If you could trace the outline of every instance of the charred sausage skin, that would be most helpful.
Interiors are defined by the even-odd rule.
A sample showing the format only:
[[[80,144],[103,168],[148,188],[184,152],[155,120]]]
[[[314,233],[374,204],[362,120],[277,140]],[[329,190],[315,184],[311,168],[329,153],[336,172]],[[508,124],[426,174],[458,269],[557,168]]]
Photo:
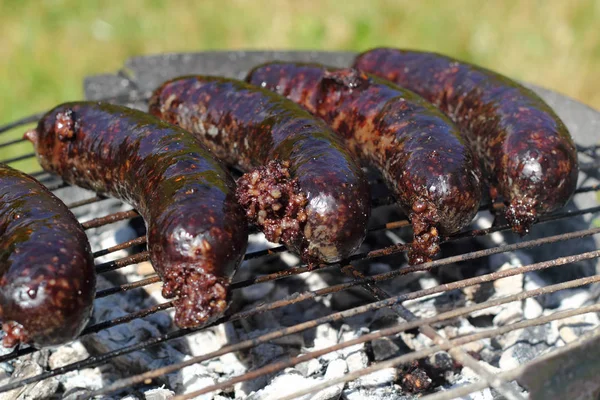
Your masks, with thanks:
[[[413,264],[429,261],[439,250],[439,236],[456,232],[469,223],[477,212],[481,196],[480,173],[470,152],[458,130],[449,119],[433,106],[415,94],[382,80],[372,78],[354,69],[335,69],[315,64],[283,63],[275,62],[258,66],[249,73],[247,81],[255,85],[265,87],[289,98],[328,122],[343,139],[353,153],[379,168],[398,201],[412,222],[415,239],[409,253],[409,261]]]
[[[565,205],[573,194],[577,183],[578,169],[576,147],[565,125],[550,107],[531,90],[497,73],[435,53],[379,48],[362,53],[355,60],[354,67],[389,80],[418,93],[441,109],[464,131],[489,180],[492,194],[501,194],[507,203],[506,217],[515,232],[525,235],[540,214],[553,211]]]
[[[194,133],[223,161],[248,172],[238,181],[238,197],[247,210],[250,218],[259,225],[270,241],[281,242],[308,262],[335,262],[350,256],[364,240],[370,211],[370,202],[368,185],[362,170],[338,137],[325,123],[289,100],[272,92],[238,80],[207,76],[185,76],[165,83],[155,91],[150,101],[150,113]]]
[[[235,185],[233,179],[220,163],[190,134],[182,129],[163,122],[145,113],[120,106],[91,102],[74,102],[57,106],[43,117],[36,128],[25,135],[34,145],[39,162],[45,170],[56,173],[70,183],[119,198],[135,207],[144,218],[147,228],[147,242],[152,264],[163,281],[163,297],[170,298],[177,296],[175,322],[180,327],[193,327],[210,322],[222,315],[228,304],[228,289],[232,275],[241,261],[247,245],[247,224],[244,213],[235,198]]]
[[[3,322],[2,327],[5,333],[3,340],[4,346],[11,347],[19,343],[27,343],[38,347],[53,346],[67,343],[75,339],[84,328],[91,315],[95,293],[96,274],[89,243],[82,227],[66,205],[32,177],[0,163],[0,316]]]

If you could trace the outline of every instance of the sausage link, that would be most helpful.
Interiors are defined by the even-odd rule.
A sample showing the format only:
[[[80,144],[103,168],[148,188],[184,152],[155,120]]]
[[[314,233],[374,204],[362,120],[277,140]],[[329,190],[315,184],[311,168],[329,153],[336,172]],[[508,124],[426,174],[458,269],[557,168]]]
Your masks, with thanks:
[[[565,125],[549,106],[531,90],[497,73],[435,53],[379,48],[362,53],[356,58],[354,66],[366,72],[375,74],[416,92],[437,106],[459,126],[467,137],[487,176],[493,198],[499,193],[507,203],[506,216],[514,231],[523,235],[527,233],[540,214],[551,212],[564,206],[573,195],[577,183],[578,167],[576,147]]]
[[[147,227],[147,242],[152,264],[163,281],[163,296],[168,299],[177,296],[175,322],[180,327],[192,327],[213,321],[224,313],[227,307],[230,279],[241,261],[247,245],[247,224],[245,216],[235,197],[235,182],[223,166],[190,134],[182,129],[163,122],[143,112],[116,105],[90,102],[77,102],[59,105],[42,118],[36,129],[26,133],[26,138],[33,142],[39,162],[46,171],[57,173],[67,182],[124,200],[136,208],[143,217]]]
[[[96,274],[89,243],[82,227],[66,205],[32,177],[0,163],[0,316],[5,334],[3,341],[4,347],[11,347],[19,343],[28,343],[38,347],[53,346],[67,343],[75,339],[85,327],[91,315],[95,293]]]
[[[270,89],[295,101],[330,124],[354,153],[380,170],[390,188],[394,191],[398,201],[412,222],[415,239],[409,253],[409,262],[413,264],[427,261],[439,251],[439,234],[448,235],[459,230],[471,221],[478,209],[481,195],[480,172],[460,133],[450,120],[432,105],[410,91],[402,89],[388,82],[367,76],[354,69],[335,69],[315,64],[279,63],[275,62],[259,66],[250,72],[247,79],[250,83]]]
[[[359,164],[355,161],[336,134],[324,123],[291,101],[271,92],[238,80],[206,76],[189,76],[175,79],[165,83],[154,92],[149,109],[152,114],[192,132],[223,161],[248,172],[238,181],[238,197],[247,210],[247,214],[264,232],[268,240],[285,244],[308,262],[335,262],[350,256],[364,240],[370,211],[370,202],[368,184]]]

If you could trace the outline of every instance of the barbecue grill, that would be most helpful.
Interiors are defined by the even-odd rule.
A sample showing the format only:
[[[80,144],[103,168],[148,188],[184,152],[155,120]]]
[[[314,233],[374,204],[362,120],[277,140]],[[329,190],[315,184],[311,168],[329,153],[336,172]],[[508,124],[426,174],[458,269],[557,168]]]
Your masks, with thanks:
[[[423,399],[451,399],[483,391],[509,399],[540,398],[600,398],[600,331],[595,323],[576,331],[573,341],[559,340],[557,345],[506,371],[469,344],[501,342],[510,334],[600,312],[597,265],[600,254],[600,237],[598,189],[600,113],[577,102],[543,88],[531,87],[551,105],[568,126],[578,146],[581,170],[576,194],[568,207],[541,219],[523,239],[513,235],[498,211],[504,206],[484,200],[479,215],[470,228],[445,240],[442,257],[423,265],[407,266],[403,254],[407,249],[403,233],[410,230],[410,223],[400,214],[378,176],[372,176],[374,214],[367,240],[357,255],[342,263],[309,268],[287,253],[284,247],[265,244],[254,230],[245,262],[234,278],[232,306],[226,316],[209,327],[197,329],[177,329],[167,318],[172,308],[172,301],[151,301],[149,288],[161,281],[154,275],[139,270],[149,260],[139,214],[124,204],[63,183],[60,179],[38,169],[30,172],[65,201],[84,225],[95,251],[99,283],[96,311],[106,307],[97,303],[118,297],[130,302],[125,314],[98,321],[98,313],[82,335],[82,344],[102,342],[102,334],[117,326],[125,327],[152,318],[164,325],[148,334],[110,346],[96,346],[89,357],[10,377],[7,372],[0,386],[0,395],[9,391],[16,396],[28,387],[32,395],[40,383],[97,366],[112,377],[97,388],[54,389],[49,395],[72,398],[100,396],[152,398],[150,390],[170,382],[164,377],[229,354],[241,357],[267,344],[290,343],[323,326],[336,327],[341,335],[335,343],[320,347],[307,342],[291,346],[296,352],[288,352],[263,363],[246,365],[246,369],[197,387],[189,387],[176,392],[177,400],[217,394],[229,399],[235,395],[234,386],[250,382],[261,382],[252,398],[275,398],[259,392],[287,371],[296,371],[318,359],[321,371],[359,347],[370,358],[358,368],[343,368],[341,374],[322,374],[305,386],[289,387],[275,396],[283,398],[340,398],[347,398],[355,383],[386,369],[397,371],[393,381],[381,384],[401,388],[393,393],[409,395],[427,387]],[[85,98],[93,100],[106,100],[145,110],[150,91],[169,78],[192,73],[213,74],[241,79],[251,67],[270,60],[313,61],[340,67],[350,65],[353,53],[298,52],[208,52],[137,57],[128,60],[118,73],[88,77],[85,81]],[[6,125],[0,129],[0,148],[12,155],[0,161],[21,168],[34,156],[29,145],[21,143],[22,124],[38,119],[39,115]],[[210,346],[204,354],[170,357],[160,353],[165,346],[219,327],[227,332],[228,342]],[[296,316],[292,323],[278,324],[255,329],[244,338],[231,334],[232,324],[248,324],[258,316],[285,315],[286,310],[307,310],[302,303],[321,301],[319,311]],[[521,314],[497,324],[486,319],[487,311],[536,299],[543,312]],[[23,346],[0,356],[1,365],[14,365],[15,361],[48,358],[48,352]],[[490,296],[484,292],[504,280],[526,276],[540,284]],[[448,354],[450,362],[435,367],[440,370],[437,378],[419,362],[436,354]],[[382,356],[373,356],[376,344],[414,340],[412,345],[399,350],[393,346]],[[360,330],[361,317],[385,314],[384,323]],[[467,368],[472,378],[454,386],[441,378],[449,373],[464,374]],[[122,365],[117,360],[139,359],[139,366],[106,371],[106,366]],[[509,268],[494,269],[490,260],[496,256],[512,260]],[[566,297],[585,294],[585,299],[568,308],[559,306]],[[286,289],[280,297],[265,296],[267,291],[275,292],[280,286]],[[312,277],[320,278],[318,286],[305,284]],[[158,365],[151,362],[156,356],[164,361]],[[345,328],[359,333],[342,335]]]

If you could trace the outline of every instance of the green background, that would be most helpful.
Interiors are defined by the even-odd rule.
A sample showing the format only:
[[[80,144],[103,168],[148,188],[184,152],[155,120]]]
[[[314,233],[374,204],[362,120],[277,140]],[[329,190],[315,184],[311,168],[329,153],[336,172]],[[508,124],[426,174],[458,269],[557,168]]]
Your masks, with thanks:
[[[82,98],[82,77],[91,74],[116,71],[129,56],[154,53],[227,49],[288,49],[361,50],[383,45],[437,51],[491,68],[512,77],[529,81],[562,92],[600,110],[600,0],[504,1],[369,1],[285,0],[153,1],[92,1],[58,0],[32,1],[0,0],[0,124],[49,108],[58,103]],[[0,160],[31,149],[26,146],[12,146],[0,150]],[[0,137],[0,142],[22,135],[22,128]]]

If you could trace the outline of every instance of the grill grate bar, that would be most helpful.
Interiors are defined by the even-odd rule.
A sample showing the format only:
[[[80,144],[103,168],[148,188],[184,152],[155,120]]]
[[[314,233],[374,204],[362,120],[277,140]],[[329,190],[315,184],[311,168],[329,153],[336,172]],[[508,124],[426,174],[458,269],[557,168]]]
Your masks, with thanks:
[[[591,152],[593,153],[599,149],[600,149],[600,145],[596,145],[585,146],[577,145],[576,146],[577,151],[583,153]]]
[[[99,355],[90,357],[84,360],[79,361],[35,376],[18,381],[12,382],[4,386],[0,387],[0,393],[5,392],[32,383],[38,382],[54,376],[62,375],[75,370],[87,368],[92,368],[106,363],[110,360],[117,357],[147,348],[166,341],[182,337],[193,332],[193,330],[177,330],[172,332],[152,338],[143,342]],[[158,306],[165,306],[170,303],[164,303]]]
[[[551,267],[551,266],[555,266],[554,260],[542,263],[533,264],[527,267],[522,267],[509,270],[502,272],[508,273],[508,275],[502,277],[506,277],[529,271],[517,271],[515,274],[515,270],[521,270],[525,268],[529,270],[533,270]],[[580,261],[580,259],[585,259],[599,257],[600,255],[600,251],[594,251],[596,252],[583,253],[577,256],[564,257],[560,259],[561,264],[560,265],[572,262]],[[406,295],[401,295],[394,297],[398,301],[389,303],[390,306],[400,303],[401,301],[410,300],[414,297],[414,293],[419,295],[414,298],[426,296],[425,295],[433,294],[434,293],[421,294],[429,290],[421,290],[416,292],[410,293]],[[483,275],[479,277],[469,279],[470,284],[465,286],[467,286],[485,282],[493,281],[500,278],[492,276],[497,273],[493,273],[491,274]],[[453,284],[441,285],[451,287],[438,292],[460,288],[458,284],[459,284],[465,281],[461,281]],[[427,324],[430,319],[423,319],[421,320],[411,322],[417,324]],[[264,367],[266,370],[265,374],[269,374],[277,371],[270,370],[271,366]],[[218,385],[211,386],[212,390],[211,391],[222,389],[223,388]],[[240,382],[234,378],[226,382],[233,384]],[[208,393],[210,391],[195,392],[194,395],[198,395],[204,393]],[[388,301],[384,300],[373,304],[377,304],[386,303]],[[244,377],[246,378],[243,380],[252,379],[257,376],[252,376],[250,377]],[[560,284],[558,285],[553,285],[554,288],[561,286],[565,284]],[[422,325],[414,326],[410,325],[410,329],[417,327]],[[300,362],[308,361],[306,359],[302,358]],[[363,340],[358,343],[363,343],[369,340]],[[398,326],[388,329],[398,329]],[[349,345],[359,344],[353,342]],[[289,367],[287,363],[283,368]],[[354,340],[358,340],[365,337],[361,337]],[[326,354],[332,351],[332,350],[323,353]],[[483,281],[478,282],[480,278]],[[443,315],[447,313],[443,313],[438,315]],[[256,372],[257,370],[250,372],[251,373]],[[421,358],[422,357],[417,357],[413,359]],[[523,296],[523,293],[518,294]],[[307,356],[305,355],[299,357]],[[549,286],[545,288],[549,288]],[[230,385],[224,386],[226,387]]]
[[[95,333],[136,319],[145,317],[152,314],[169,308],[173,306],[173,301],[168,301],[124,316],[110,320],[100,322],[89,326],[84,329],[80,336],[82,337],[88,334]],[[26,355],[39,351],[33,347],[17,348],[11,353],[0,356],[0,362],[6,362],[17,358]],[[0,393],[2,390],[0,387]]]
[[[313,293],[318,296],[329,294],[345,290],[357,285],[368,285],[383,280],[390,279],[390,273],[385,273],[368,277],[362,276],[353,282],[349,282],[330,286]],[[291,274],[296,275],[297,270],[302,268],[303,272],[315,271],[307,267],[297,267],[290,273],[288,269],[264,276],[233,283],[231,286],[233,290],[259,283],[271,280],[276,280]],[[111,288],[98,292],[101,297],[107,296],[122,291],[129,290],[158,282],[159,278],[155,276],[140,281]],[[596,228],[588,231],[581,231],[570,234],[556,235],[561,237],[550,237],[533,241],[532,246],[542,245],[538,241],[542,241],[546,244],[588,236],[588,234],[580,236],[581,232],[587,233],[592,234],[600,233],[600,228]],[[514,248],[515,244],[510,246],[500,246],[489,250],[496,250],[491,254],[496,254],[507,251],[511,251],[519,249],[524,247]],[[445,259],[434,261],[432,268],[454,263]],[[478,256],[470,259],[480,258],[486,256],[481,253],[487,250],[483,250],[479,252]],[[531,245],[531,241],[517,244],[520,246]],[[319,269],[336,266],[334,265],[322,265]],[[504,277],[497,272],[496,279]],[[341,270],[347,269],[352,266],[346,266]],[[359,271],[355,271],[353,276],[354,278]],[[139,253],[131,257],[137,256],[144,253]],[[468,280],[458,281],[468,283]],[[566,239],[563,236],[568,235]]]
[[[434,268],[455,263],[484,257],[496,254],[528,248],[590,236],[600,233],[600,228],[591,228],[586,230],[573,232],[507,245],[486,249],[445,258],[418,265],[408,266],[366,278],[358,284],[378,281],[387,280],[397,276],[419,271],[427,271]],[[306,272],[315,271],[336,266],[335,264],[323,264],[310,268],[306,266],[290,268],[270,274],[233,283],[232,287],[236,288],[248,286],[255,283],[261,283],[267,281],[280,279],[287,276],[300,274]],[[357,255],[356,259],[372,259],[402,251],[407,246],[403,245],[395,245],[380,249]],[[333,287],[342,287],[349,284],[344,282]]]
[[[146,244],[146,236],[141,236],[141,237],[124,242],[111,247],[94,252],[93,256],[96,258],[121,250],[138,245]]]
[[[492,273],[465,280],[399,295],[388,299],[372,303],[303,323],[308,324],[307,329],[323,323],[336,321],[347,317],[364,313],[393,305],[406,300],[413,300],[418,298],[495,280],[532,271],[570,263],[578,261],[600,257],[600,250],[584,253],[574,256],[563,257],[549,261]],[[2,392],[78,369],[98,366],[113,358],[145,348],[173,339],[178,338],[201,329],[182,329],[127,347],[64,366],[64,367],[0,387],[0,392]],[[334,287],[328,287],[316,291],[296,294],[285,300],[276,301],[269,304],[257,306],[249,310],[237,313],[217,321],[212,325],[248,318],[266,311],[278,308],[331,293]],[[367,281],[367,278],[345,284],[345,286],[352,287]],[[292,327],[284,330],[286,335],[293,333]],[[413,321],[419,323],[426,320]],[[254,342],[254,346],[260,343]],[[554,286],[560,288],[559,284]]]
[[[0,134],[8,131],[14,128],[28,124],[38,122],[38,120],[46,113],[44,112],[40,112],[42,113],[33,114],[23,118],[14,121],[1,126],[0,127]]]
[[[161,281],[159,275],[154,275],[154,276],[141,280],[131,283],[125,284],[118,286],[102,290],[96,292],[96,299],[109,296],[110,295],[118,293],[123,292],[137,288],[143,287],[147,285],[153,284]]]
[[[310,267],[304,266],[291,268],[272,274],[244,281],[245,282],[257,283],[279,279],[289,276],[330,267],[338,264],[329,264]],[[367,259],[390,255],[408,250],[408,245],[393,245],[385,248],[376,250],[366,253],[361,253],[350,256],[349,261],[354,261]],[[468,231],[455,235],[451,238],[442,241],[443,244],[449,241],[478,236],[483,236],[495,232],[509,230],[510,226],[506,224],[485,229]],[[135,256],[129,256],[116,261],[112,261],[98,265],[99,272],[105,272],[115,270],[139,262],[148,260],[148,258],[135,258]],[[600,206],[586,209],[566,212],[547,216],[540,219],[540,223],[591,213],[600,212]],[[142,244],[147,241],[143,236],[98,252],[93,255],[97,257],[138,244]],[[247,260],[278,253],[286,251],[285,245],[267,249],[245,254],[244,260]],[[242,287],[246,284],[241,281],[233,283],[233,287]],[[405,220],[400,220],[389,224],[401,223]],[[110,214],[121,218],[122,215]],[[125,213],[132,213],[135,211],[129,211]],[[93,220],[95,224],[97,220]]]
[[[545,244],[555,243],[593,235],[600,233],[600,228],[590,228],[590,229],[551,236],[544,238],[527,241],[508,245],[504,245],[488,249],[481,250],[450,257],[418,265],[410,266],[392,271],[376,275],[371,277],[376,281],[389,279],[393,277],[419,271],[426,271],[440,266],[463,261],[471,260],[492,255],[522,249],[536,247]]]
[[[146,243],[146,237],[142,236],[116,245],[111,247],[94,252],[93,256],[96,258],[137,245],[141,245]],[[252,280],[246,280],[254,283],[258,283],[273,279],[290,275],[295,275],[310,271],[310,268],[304,266],[286,270],[287,274],[278,273],[259,277]],[[457,239],[490,233],[502,230],[509,229],[508,225],[504,225],[481,230],[469,231],[454,236],[453,238]],[[544,217],[541,222],[590,213],[600,212],[600,206],[567,213],[555,214],[552,218]],[[245,260],[251,259],[274,254],[286,251],[285,245],[245,254]],[[409,224],[407,220],[400,220],[372,228],[373,231],[383,229],[391,229],[401,226],[405,226]],[[117,261],[112,261],[108,263],[97,265],[106,269],[106,271],[113,270],[136,263],[132,261],[128,264],[124,262],[116,266]],[[369,258],[369,253],[363,253],[355,256],[354,260]],[[233,287],[242,287],[246,285],[242,281],[233,283]],[[387,255],[400,251],[390,246]],[[319,269],[329,267],[329,264],[324,266],[319,266],[313,269]],[[112,267],[107,267],[109,263]]]
[[[110,328],[136,319],[145,317],[159,311],[166,310],[174,305],[173,301],[169,301],[159,304],[155,305],[139,311],[114,319],[101,322],[95,324],[85,328],[81,335],[86,335],[92,333],[96,333],[102,330]]]
[[[27,154],[4,160],[3,163],[8,164],[12,163],[29,159],[35,157],[35,153],[30,153],[28,154]]]
[[[432,324],[457,318],[484,309],[545,294],[556,292],[562,290],[575,288],[593,283],[600,282],[600,274],[591,277],[583,278],[535,289],[469,306],[459,308],[439,314],[435,316],[414,321],[402,323],[392,327],[380,330],[322,350],[322,355],[348,347],[383,337],[390,336],[419,327],[425,324]],[[298,333],[315,327],[323,323],[332,322],[332,318],[341,314],[342,318],[357,315],[352,311],[361,308],[357,308],[332,314],[328,316],[299,324],[292,327],[280,329],[263,335],[256,338],[243,341],[236,344],[225,346],[218,350],[204,355],[195,357],[180,363],[171,365],[143,373],[129,378],[125,378],[114,383],[98,392],[94,392],[94,395],[105,394],[129,387],[176,371],[188,366],[195,364],[229,353],[241,351],[251,348],[259,344],[265,343],[288,335]]]
[[[85,229],[95,228],[130,218],[139,217],[139,213],[133,209],[129,211],[120,212],[97,218],[82,223]],[[600,211],[600,206],[586,209],[558,213],[542,216],[538,222],[541,223]],[[498,231],[506,230],[510,228],[508,224],[504,224],[486,229],[466,231],[452,236],[452,239],[457,238],[477,236]],[[131,246],[145,243],[145,237],[141,237],[125,243],[112,247],[113,250],[106,249],[95,253],[94,256],[99,257]],[[410,222],[406,219],[395,221],[370,227],[369,232],[377,231],[387,229],[396,229],[410,226]],[[286,250],[284,246],[280,246],[247,254],[247,259],[259,257],[269,254],[279,253]],[[108,198],[98,194],[97,196],[68,204],[69,209],[91,204]],[[600,184],[582,187],[576,190],[576,194],[596,191],[600,191]],[[63,182],[52,186],[48,186],[49,190],[57,190],[69,186],[67,183]],[[503,208],[503,203],[494,203],[493,208]],[[479,209],[483,210],[487,209],[490,205],[484,205]],[[40,170],[39,175],[45,172]],[[35,173],[30,174],[34,177]]]
[[[420,359],[440,351],[444,351],[475,341],[487,338],[493,338],[512,331],[545,324],[554,321],[588,313],[600,311],[600,304],[596,304],[576,309],[563,311],[553,313],[553,314],[519,322],[506,326],[464,336],[456,339],[450,340],[447,344],[437,345],[374,364],[368,367],[322,383],[296,392],[290,395],[281,398],[280,400],[291,400],[326,388],[332,386],[350,381],[380,370],[397,366],[412,361]],[[201,394],[206,393],[206,389],[180,396],[176,396],[171,399],[175,400],[180,400],[192,398]]]
[[[471,356],[460,348],[452,348],[447,351],[457,362],[471,369],[497,390],[509,400],[524,400],[522,396],[511,387],[502,382],[498,381],[488,370],[485,366],[481,364]],[[441,336],[428,324],[424,324],[419,327],[420,331],[437,345],[443,345],[449,343],[448,339]],[[377,302],[392,297],[386,292],[374,283],[361,285]],[[416,315],[409,310],[400,303],[389,307],[399,316],[409,322],[415,321],[419,319]],[[345,275],[353,279],[364,279],[365,277],[361,272],[355,269],[351,264],[342,269]]]
[[[445,391],[436,392],[421,398],[424,400],[452,400],[486,388],[485,382],[479,381],[458,387]],[[574,341],[563,346],[555,350],[539,356],[534,360],[539,365],[543,365],[544,362],[555,357],[569,352],[579,347],[584,342],[588,340],[593,340],[592,338],[600,336],[600,330],[597,329],[592,332],[588,333]],[[502,371],[497,374],[498,378],[505,381],[509,381],[518,380],[529,368],[529,364],[524,364],[507,371]],[[576,398],[582,398],[581,396]]]
[[[128,210],[130,211],[119,212],[108,215],[103,217],[95,218],[91,220],[82,223],[82,226],[86,229],[101,227],[101,226],[128,219],[139,216],[138,212],[134,210]]]
[[[509,224],[503,224],[485,229],[466,231],[455,235],[442,241],[443,244],[449,241],[478,236],[482,236],[496,232],[510,230]],[[541,217],[539,223],[543,223],[565,218],[600,212],[600,206],[584,209],[553,214]],[[146,243],[145,237],[140,237],[102,251],[102,253],[98,252],[101,255],[95,255],[95,257],[108,254],[115,251],[135,245]],[[256,258],[263,256],[282,252],[287,250],[284,245],[245,254],[245,260]],[[411,225],[407,220],[400,220],[377,226],[369,229],[370,232],[386,229],[392,229],[397,227]],[[361,253],[350,256],[350,260],[356,260],[365,259],[369,253]],[[384,255],[390,255],[399,251],[391,248],[395,246],[388,246],[387,248],[376,250],[378,251],[391,250]],[[111,214],[103,219],[114,215],[119,219],[109,221],[112,223],[122,219],[122,215]],[[98,219],[94,219],[90,225],[94,225],[98,223]],[[124,212],[137,216],[138,214],[133,211]],[[408,248],[408,245],[402,245],[403,248]]]
[[[37,171],[29,173],[29,175],[39,179],[40,177],[44,175],[48,175],[49,177],[53,176],[51,175],[45,171],[43,170],[39,170],[41,171]],[[48,187],[46,187],[50,190],[53,190]]]
[[[149,260],[150,258],[148,251],[144,251],[114,261],[110,261],[96,266],[96,272],[100,274],[106,272],[111,271],[127,266]]]
[[[480,251],[477,256],[481,257],[506,251],[511,251],[522,248],[557,242],[564,240],[574,239],[583,237],[598,233],[598,228],[590,230],[564,234],[514,245],[500,247],[490,253],[492,249]],[[242,287],[253,283],[257,283],[290,275],[310,271],[308,267],[294,268],[292,274],[285,270],[280,273],[272,274],[241,282],[231,285],[234,287]],[[349,283],[339,284],[322,290],[315,295],[323,295],[347,289],[361,283],[374,281],[378,281],[391,278],[382,275],[390,275],[388,273],[366,278],[355,283]],[[34,352],[35,350],[30,348],[26,348],[0,357],[0,363],[17,357]],[[457,260],[448,261],[448,259],[443,259],[432,262],[432,267],[436,267],[453,263]],[[103,324],[103,328],[109,328],[124,321],[109,321]],[[382,251],[375,250],[365,257],[371,257]],[[281,305],[277,304],[269,309],[277,308],[286,304]],[[326,265],[321,268],[331,267],[333,265]],[[314,297],[302,297],[302,300]],[[128,320],[136,319],[131,316]],[[495,279],[501,278],[497,275]],[[467,258],[473,259],[478,257]]]
[[[589,192],[596,191],[600,190],[600,184],[595,184],[597,185],[583,186],[575,190],[575,194],[585,193]]]
[[[6,147],[20,143],[25,142],[25,139],[21,138],[20,139],[16,139],[6,142],[0,144],[0,148],[2,148]]]
[[[69,186],[70,186],[69,184],[64,182],[61,182],[56,184],[50,185],[46,185],[47,188],[51,191],[53,191],[68,187]],[[40,180],[40,182],[44,183],[43,180]]]
[[[479,381],[445,391],[435,393],[421,397],[420,400],[454,400],[470,394],[484,389],[488,387],[487,383],[484,381]],[[497,379],[507,382],[513,381],[519,377],[524,369],[524,365],[508,371],[499,372],[496,376]],[[553,354],[554,352],[548,353]]]
[[[20,348],[16,348],[10,353],[0,356],[0,362],[6,362],[25,355],[31,354],[37,351],[39,351],[38,350],[32,347],[24,347],[26,348],[18,347]]]
[[[95,197],[82,200],[71,203],[66,206],[71,209],[86,205],[92,204],[103,200],[107,199],[107,197],[100,195],[95,196]]]
[[[580,161],[579,168],[580,172],[594,172],[600,169],[600,160],[596,159],[592,160],[594,161],[584,163]]]
[[[370,231],[374,231],[384,229],[395,229],[410,226],[410,221],[404,219],[374,226],[368,229]],[[73,208],[93,203],[107,199],[108,197],[101,195],[96,195],[94,197],[69,204],[68,207]],[[391,196],[385,196],[374,200],[373,199],[374,207],[379,207],[385,205],[392,205],[395,201]],[[587,186],[576,189],[575,194],[586,193],[600,190],[600,184]],[[480,206],[479,211],[488,210],[490,207],[497,210],[504,208],[504,204],[497,202],[492,204],[487,204]],[[63,183],[60,184],[65,186],[50,189],[55,190],[70,185]],[[111,215],[106,216],[101,218],[106,218]]]
[[[151,92],[147,92],[141,93],[134,92],[124,95],[114,96],[98,99],[94,101],[101,101],[122,103],[139,101],[143,101],[147,102],[151,95]],[[4,133],[18,127],[32,123],[36,123],[49,111],[44,111],[21,118],[13,121],[4,125],[0,125],[0,134]]]

